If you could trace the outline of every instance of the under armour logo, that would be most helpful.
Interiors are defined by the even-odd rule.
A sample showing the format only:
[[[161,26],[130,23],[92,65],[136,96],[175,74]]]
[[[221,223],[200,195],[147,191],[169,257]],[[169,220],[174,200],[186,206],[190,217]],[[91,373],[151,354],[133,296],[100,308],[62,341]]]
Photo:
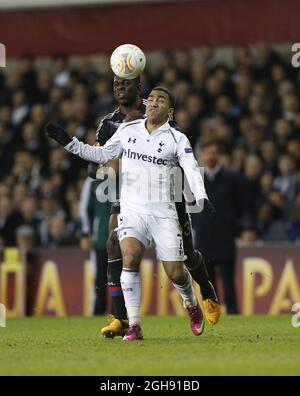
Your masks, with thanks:
[[[159,144],[160,148],[157,150],[160,154],[162,152],[162,148],[164,145],[165,144],[161,141]]]
[[[131,142],[136,143],[136,138],[132,139],[131,136],[128,140],[128,144],[129,143]]]

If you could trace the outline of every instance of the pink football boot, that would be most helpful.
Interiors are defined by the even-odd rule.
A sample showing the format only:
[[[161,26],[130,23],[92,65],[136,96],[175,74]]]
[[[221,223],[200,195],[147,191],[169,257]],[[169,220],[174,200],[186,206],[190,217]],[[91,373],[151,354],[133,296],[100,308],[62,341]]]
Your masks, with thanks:
[[[135,323],[135,324],[130,325],[126,334],[123,338],[124,341],[129,341],[142,340],[143,338],[142,332],[141,328],[139,324]]]
[[[205,325],[204,317],[200,307],[198,303],[196,306],[188,308],[187,309],[190,321],[190,326],[192,331],[195,336],[198,336],[202,334],[204,330],[204,323]]]

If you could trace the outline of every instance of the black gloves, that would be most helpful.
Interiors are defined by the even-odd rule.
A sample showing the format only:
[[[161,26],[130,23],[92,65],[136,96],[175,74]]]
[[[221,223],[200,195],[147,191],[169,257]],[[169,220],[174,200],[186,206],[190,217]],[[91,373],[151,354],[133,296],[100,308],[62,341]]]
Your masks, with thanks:
[[[213,216],[216,216],[217,213],[214,207],[211,202],[207,199],[205,199],[204,202],[204,210],[208,210]]]
[[[59,143],[60,145],[65,146],[69,144],[72,140],[71,138],[63,128],[57,124],[56,124],[52,122],[46,125],[45,130],[47,136],[53,139]]]

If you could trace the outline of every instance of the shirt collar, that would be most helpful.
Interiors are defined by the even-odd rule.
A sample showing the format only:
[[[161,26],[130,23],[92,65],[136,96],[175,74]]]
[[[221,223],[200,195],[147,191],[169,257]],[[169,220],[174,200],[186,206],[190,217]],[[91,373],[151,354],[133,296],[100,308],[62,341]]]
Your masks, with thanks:
[[[152,133],[156,133],[162,131],[166,131],[170,129],[170,125],[168,120],[167,122],[160,126],[158,129],[151,133],[152,135]],[[146,122],[147,118],[146,118],[141,122],[143,122],[144,128],[145,128],[147,132],[148,133],[149,133],[147,129],[146,129]]]

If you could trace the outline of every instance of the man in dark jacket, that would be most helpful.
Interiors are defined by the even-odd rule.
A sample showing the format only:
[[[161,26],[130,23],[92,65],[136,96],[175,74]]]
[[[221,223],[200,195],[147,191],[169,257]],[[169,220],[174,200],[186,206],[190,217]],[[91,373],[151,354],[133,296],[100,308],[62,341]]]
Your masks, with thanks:
[[[98,200],[100,195],[104,195],[106,191],[104,191],[106,183],[102,184],[103,180],[94,180],[91,178],[87,178],[85,182],[81,193],[79,210],[80,214],[82,234],[84,236],[81,240],[81,249],[91,251],[91,260],[95,269],[95,301],[93,313],[96,315],[103,315],[106,311],[107,300],[106,296],[107,292],[107,269],[108,265],[107,258],[106,244],[108,237],[108,226],[111,208],[111,204],[108,199],[105,203]]]
[[[205,256],[207,263],[207,267],[211,281],[215,284],[216,274],[216,269],[219,268],[224,290],[224,295],[227,312],[234,315],[238,312],[234,282],[236,250],[235,245],[235,240],[237,229],[237,220],[241,214],[245,197],[245,190],[239,176],[233,172],[226,169],[220,164],[220,147],[217,140],[210,140],[203,143],[201,147],[201,166],[205,166],[205,187],[209,198],[216,210],[217,215],[214,217],[207,211],[193,215],[193,226],[195,229],[196,247]]]

